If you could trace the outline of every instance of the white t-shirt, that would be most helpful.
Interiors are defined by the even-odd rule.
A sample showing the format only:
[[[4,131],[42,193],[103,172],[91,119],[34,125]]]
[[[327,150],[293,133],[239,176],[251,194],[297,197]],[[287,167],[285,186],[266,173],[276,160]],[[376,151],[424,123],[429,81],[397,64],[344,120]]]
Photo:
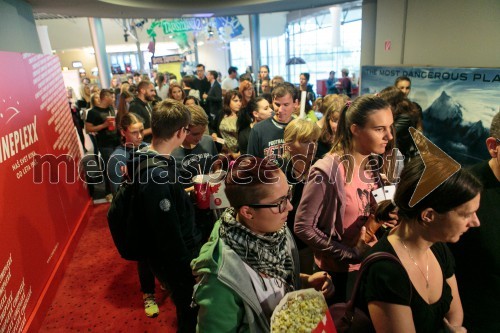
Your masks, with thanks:
[[[156,88],[155,87],[158,96],[163,100],[167,98],[168,96],[169,85],[165,84],[159,89],[158,85]]]
[[[222,82],[221,87],[222,89],[227,91],[236,89],[239,87],[239,83],[237,79],[231,79],[230,77],[226,77]]]
[[[257,272],[245,263],[244,264],[246,269],[250,276],[254,290],[263,310],[264,313],[267,318],[270,319],[275,308],[284,296],[285,294],[285,287],[283,283],[274,278],[260,277],[258,272]],[[262,282],[264,282],[265,286],[263,285]]]

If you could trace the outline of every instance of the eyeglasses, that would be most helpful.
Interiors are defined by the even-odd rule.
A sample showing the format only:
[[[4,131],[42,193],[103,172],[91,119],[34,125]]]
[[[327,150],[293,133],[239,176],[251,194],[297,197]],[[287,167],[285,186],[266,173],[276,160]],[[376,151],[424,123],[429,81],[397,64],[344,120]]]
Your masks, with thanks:
[[[289,190],[288,191],[287,196],[280,198],[280,201],[274,204],[251,204],[245,205],[250,207],[259,209],[260,208],[278,208],[279,213],[282,213],[286,211],[288,204],[288,202],[292,200],[292,186],[289,186]]]
[[[496,143],[499,144],[500,144],[500,139],[498,138],[496,138]]]

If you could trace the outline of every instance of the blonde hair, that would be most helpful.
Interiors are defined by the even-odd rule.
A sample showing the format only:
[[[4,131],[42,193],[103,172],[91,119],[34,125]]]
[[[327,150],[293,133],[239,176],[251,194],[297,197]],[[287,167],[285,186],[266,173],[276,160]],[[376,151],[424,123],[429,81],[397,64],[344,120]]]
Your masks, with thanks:
[[[336,114],[338,114],[337,121],[339,120],[341,111],[346,104],[350,99],[347,95],[342,95],[332,94],[324,97],[321,105],[319,111],[324,114],[325,121],[323,126],[321,130],[321,134],[319,140],[324,143],[329,145],[333,144],[333,139],[335,134],[332,130],[330,126],[329,121],[334,119]]]
[[[90,103],[91,96],[90,91],[90,86],[82,84],[81,86],[80,84],[80,92],[81,98],[85,100],[88,103]],[[88,95],[85,91],[85,87],[88,86],[89,88],[89,93]]]
[[[315,123],[305,119],[293,119],[286,127],[284,133],[284,139],[285,143],[302,142],[300,143],[316,142],[320,135],[320,129]]]
[[[92,93],[90,97],[90,107],[92,108],[96,106],[94,102],[95,99],[98,98],[100,99],[100,93]]]
[[[120,94],[123,94],[124,92],[128,92],[130,85],[128,82],[125,82],[121,84],[120,90]]]
[[[191,114],[191,118],[190,125],[193,126],[207,126],[209,122],[208,117],[206,113],[202,107],[198,105],[189,105],[191,106],[187,106]]]

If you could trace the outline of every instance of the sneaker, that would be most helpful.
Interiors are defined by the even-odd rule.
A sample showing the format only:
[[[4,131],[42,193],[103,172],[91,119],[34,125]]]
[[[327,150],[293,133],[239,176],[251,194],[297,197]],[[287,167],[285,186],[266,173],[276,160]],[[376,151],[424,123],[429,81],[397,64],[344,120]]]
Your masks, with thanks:
[[[143,298],[144,302],[145,313],[147,317],[153,318],[159,315],[159,308],[155,300],[154,294],[144,294]]]

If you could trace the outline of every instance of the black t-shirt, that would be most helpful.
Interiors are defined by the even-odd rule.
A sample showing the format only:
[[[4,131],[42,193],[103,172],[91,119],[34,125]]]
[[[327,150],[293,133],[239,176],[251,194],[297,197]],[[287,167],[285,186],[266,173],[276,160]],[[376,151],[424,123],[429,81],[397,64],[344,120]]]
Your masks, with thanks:
[[[137,97],[130,103],[129,110],[129,112],[131,112],[141,117],[143,121],[144,129],[148,129],[151,128],[151,115],[152,111],[151,106],[150,106]],[[144,143],[145,142],[150,143],[152,138],[152,135],[148,135],[143,138]]]
[[[200,173],[199,170],[201,169],[203,174],[209,174],[213,162],[219,157],[212,137],[207,135],[203,135],[201,140],[195,147],[191,149],[179,147],[174,150],[171,155],[175,160],[177,170],[178,180],[183,186],[188,187],[192,186],[192,178]]]
[[[251,128],[250,126],[238,132],[238,145],[240,149],[240,152],[243,156],[243,154],[247,154],[247,150],[249,139],[250,134],[251,130]]]
[[[88,122],[95,126],[101,125],[106,121],[106,117],[111,116],[115,116],[115,112],[111,107],[106,109],[96,106],[90,110],[87,115],[86,122]],[[98,147],[105,148],[114,148],[119,144],[119,140],[116,133],[116,129],[112,131],[108,130],[108,127],[97,132],[97,139]]]
[[[305,179],[298,179],[293,173],[293,162],[285,158],[282,169],[286,175],[288,184],[292,186],[292,197],[291,202],[293,209],[288,213],[287,220],[287,225],[290,230],[292,234],[298,249],[301,250],[307,247],[307,244],[295,235],[294,228],[296,212],[301,200],[305,184]],[[311,164],[314,164],[314,160]]]
[[[320,159],[324,157],[330,151],[332,147],[332,144],[327,144],[323,142],[320,140],[318,140],[318,142],[316,154],[316,158]]]
[[[493,332],[500,332],[500,318],[498,314],[500,307],[500,182],[495,176],[487,160],[474,166],[469,170],[483,183],[483,190],[481,194],[479,209],[477,215],[480,222],[480,227],[469,229],[456,244],[448,244],[455,257],[456,263],[456,276],[464,312],[464,325],[471,333],[482,332],[486,333]]]
[[[278,157],[279,158],[283,156],[285,143],[284,142],[284,131],[288,123],[282,123],[278,122],[271,117],[256,124],[251,130],[248,143],[247,153],[254,156],[262,158],[270,156]]]
[[[451,289],[446,280],[454,275],[454,260],[452,255],[445,243],[436,243],[430,247],[441,268],[443,275],[443,283],[442,294],[439,300],[433,304],[428,304],[419,294],[409,280],[404,269],[401,265],[387,260],[376,262],[369,267],[362,280],[358,302],[360,308],[368,314],[368,302],[375,301],[410,306],[412,311],[413,319],[417,333],[440,332],[445,332],[444,329],[443,319],[449,310],[452,299]],[[387,237],[383,237],[373,248],[371,252],[387,252],[396,256],[397,255]]]

